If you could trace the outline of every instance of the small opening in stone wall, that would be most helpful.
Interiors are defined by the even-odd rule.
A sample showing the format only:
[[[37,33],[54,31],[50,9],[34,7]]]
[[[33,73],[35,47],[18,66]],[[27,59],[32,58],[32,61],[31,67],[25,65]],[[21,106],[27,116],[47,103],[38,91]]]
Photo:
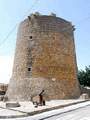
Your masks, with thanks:
[[[32,36],[29,36],[30,39],[32,39]]]
[[[55,36],[53,36],[53,40],[55,40]]]
[[[28,68],[28,71],[31,71],[31,68]]]

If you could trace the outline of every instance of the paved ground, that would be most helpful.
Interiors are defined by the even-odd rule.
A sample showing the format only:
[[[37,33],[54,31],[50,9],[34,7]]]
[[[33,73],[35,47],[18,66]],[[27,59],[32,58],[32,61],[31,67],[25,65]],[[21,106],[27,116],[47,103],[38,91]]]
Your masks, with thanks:
[[[76,109],[78,110],[73,110],[73,111],[61,114],[49,117],[50,118],[46,117],[46,118],[42,120],[90,120],[90,106],[85,106],[84,108]]]
[[[82,103],[75,105],[71,105],[73,106],[66,107],[62,109],[55,110],[47,112],[32,116],[21,118],[14,118],[9,120],[89,120],[90,120],[90,102],[85,102],[87,103]],[[1,119],[0,120],[4,120],[4,119]],[[5,119],[6,120],[7,120],[9,119]]]
[[[90,101],[85,102],[78,104],[77,104],[70,106],[66,107],[62,107],[62,108],[50,111],[49,112],[46,110],[47,112],[42,113],[34,115],[30,114],[32,113],[37,111],[41,111],[49,108],[51,109],[52,107],[56,107],[62,105],[60,106],[65,105],[67,105],[73,103],[82,102],[82,100],[57,100],[55,101],[56,100],[52,101],[46,102],[46,106],[35,108],[31,102],[20,102],[21,106],[22,107],[14,108],[7,108],[5,107],[5,103],[1,102],[3,103],[0,103],[0,120],[2,119],[3,120],[10,117],[13,118],[9,120],[16,120],[16,118],[16,117],[20,117],[18,118],[17,119],[18,120],[39,120],[39,119],[43,120],[45,116],[46,118],[47,116],[49,117],[56,114],[60,114],[65,112],[70,111],[73,109],[73,110],[81,107],[85,107],[87,105],[89,106],[90,105]],[[58,120],[56,119],[60,120],[59,119],[60,118],[55,117],[57,118],[51,118],[51,120],[56,120],[54,119]],[[30,117],[26,117],[25,119],[25,116],[29,116],[30,115]],[[88,111],[90,111],[90,106],[89,109]],[[60,119],[61,120],[62,120],[64,119]],[[77,120],[79,119],[74,119]],[[68,120],[67,118],[66,120]],[[86,118],[85,120],[87,120]],[[20,118],[21,117],[23,118]]]
[[[44,110],[59,106],[71,104],[79,102],[80,102],[84,101],[80,99],[76,100],[55,100],[47,101],[45,106],[40,106],[36,108],[34,106],[32,103],[33,102],[19,102],[21,106],[22,107],[10,108],[6,108],[6,103],[4,102],[0,102],[0,117],[5,116],[9,116],[7,117],[12,116],[17,116],[15,115],[20,116],[24,115],[24,116],[28,113],[35,113],[35,112]]]
[[[70,106],[55,110],[44,113],[43,113],[36,115],[32,116],[33,119],[29,118],[32,120],[90,120],[90,101],[84,103],[80,103],[75,105]],[[25,120],[29,120],[27,119],[22,119]]]

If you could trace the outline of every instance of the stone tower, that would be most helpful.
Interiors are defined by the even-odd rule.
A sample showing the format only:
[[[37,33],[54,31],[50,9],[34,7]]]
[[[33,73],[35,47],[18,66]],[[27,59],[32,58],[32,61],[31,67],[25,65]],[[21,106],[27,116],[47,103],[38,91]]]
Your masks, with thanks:
[[[31,100],[31,97],[38,95],[43,89],[45,92],[45,99],[49,100],[54,99],[63,99],[74,98],[79,97],[80,93],[79,84],[78,85],[77,74],[77,70],[76,59],[74,41],[74,36],[73,34],[74,28],[71,23],[63,19],[58,17],[57,18],[55,14],[48,15],[50,16],[45,15],[41,15],[38,13],[36,13],[31,15],[20,24],[17,36],[17,40],[16,47],[14,62],[13,71],[9,86],[6,95],[8,96],[9,100]]]

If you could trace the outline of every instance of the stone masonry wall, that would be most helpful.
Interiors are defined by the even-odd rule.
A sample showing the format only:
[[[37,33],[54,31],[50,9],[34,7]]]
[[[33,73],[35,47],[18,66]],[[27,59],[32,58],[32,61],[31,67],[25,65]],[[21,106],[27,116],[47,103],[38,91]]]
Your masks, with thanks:
[[[11,78],[9,86],[7,93],[8,98],[11,100],[30,100],[33,96],[37,95],[43,90],[45,90],[45,97],[47,100],[54,99],[59,99],[74,98],[79,97],[80,93],[79,85],[77,79],[77,71],[76,60],[75,49],[73,32],[73,28],[70,22],[68,22],[60,18],[53,16],[35,15],[35,14],[30,16],[20,24],[18,33],[17,37],[16,50],[14,62],[12,78]]]

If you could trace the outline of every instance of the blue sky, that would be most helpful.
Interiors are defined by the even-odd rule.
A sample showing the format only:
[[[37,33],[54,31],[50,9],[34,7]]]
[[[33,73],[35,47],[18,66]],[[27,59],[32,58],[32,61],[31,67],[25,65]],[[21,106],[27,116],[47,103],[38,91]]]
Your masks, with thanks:
[[[74,24],[76,29],[75,32],[75,44],[76,48],[77,64],[79,69],[84,69],[84,67],[90,64],[90,51],[89,53],[90,45],[90,0],[38,0],[38,1],[34,6],[32,10],[30,10],[31,6],[35,3],[35,0],[0,0],[0,72],[0,82],[8,82],[10,78],[12,69],[13,59],[14,54],[15,50],[16,36],[19,23],[24,19],[30,14],[33,12],[39,11],[42,14],[49,14],[52,12],[56,13],[58,17],[61,17],[67,20],[72,22],[73,26]],[[5,42],[4,40],[10,31],[14,28],[17,23],[17,26],[13,33],[9,36],[9,37]]]

